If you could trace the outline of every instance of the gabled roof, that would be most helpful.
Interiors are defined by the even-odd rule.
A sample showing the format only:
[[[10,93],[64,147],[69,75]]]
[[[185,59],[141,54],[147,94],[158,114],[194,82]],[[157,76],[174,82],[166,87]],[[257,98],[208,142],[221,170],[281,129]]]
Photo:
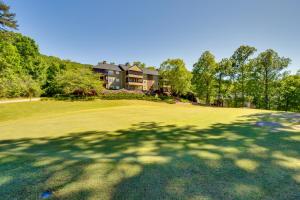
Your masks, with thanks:
[[[121,71],[120,67],[118,65],[112,64],[100,63],[95,66],[92,67],[94,68],[101,69],[112,70],[117,71]]]
[[[109,64],[104,63],[100,63],[95,66],[93,66],[93,68],[102,69],[118,71],[126,71],[130,68],[134,66],[119,64],[121,65]],[[147,69],[145,68],[140,68],[143,72],[145,74],[154,75],[158,75],[158,70]]]
[[[148,69],[144,68],[142,69],[144,74],[154,75],[158,75],[158,71],[156,70]]]
[[[119,65],[120,67],[123,71],[127,71],[131,66],[129,65],[125,65],[121,64]]]

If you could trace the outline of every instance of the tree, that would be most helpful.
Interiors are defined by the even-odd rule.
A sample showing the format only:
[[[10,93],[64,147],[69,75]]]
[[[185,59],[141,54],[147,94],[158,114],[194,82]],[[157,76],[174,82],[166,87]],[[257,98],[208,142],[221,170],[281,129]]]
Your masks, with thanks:
[[[245,104],[245,78],[247,71],[245,67],[246,64],[250,56],[253,55],[256,50],[256,48],[249,46],[242,45],[235,51],[231,58],[232,58],[233,67],[234,71],[235,72],[233,77],[234,85],[234,92],[235,106],[237,106],[237,85],[239,82],[241,89],[241,96],[242,106],[246,105]]]
[[[18,25],[17,26],[17,21],[15,19],[15,14],[10,12],[10,7],[7,5],[2,1],[0,1],[0,30],[6,30],[6,28],[8,28],[17,29]]]
[[[232,67],[232,63],[230,59],[224,58],[226,59],[223,59],[217,64],[216,69],[216,74],[218,89],[218,105],[222,104],[223,106],[223,100],[220,98],[223,98],[222,88],[223,78],[228,75],[230,74]]]
[[[294,75],[288,75],[282,78],[284,79],[280,80],[280,86],[277,90],[280,97],[279,100],[278,105],[279,103],[279,109],[282,109],[286,111],[294,111],[299,112],[300,110],[300,75],[298,74]]]
[[[4,71],[6,69],[10,69],[16,72],[21,70],[21,59],[22,59],[19,53],[17,48],[12,44],[8,42],[0,42],[0,72]]]
[[[146,64],[139,61],[134,61],[133,64],[133,66],[137,66],[141,68],[146,68]]]
[[[171,90],[174,95],[185,95],[189,90],[190,92],[191,80],[191,73],[186,69],[184,61],[181,59],[168,59],[161,64],[159,71],[162,78],[168,81],[169,85],[171,86]]]
[[[67,95],[86,96],[92,96],[96,95],[100,92],[102,88],[102,84],[99,79],[99,76],[93,72],[91,68],[85,67],[78,67],[74,68],[70,68],[59,73],[56,76],[52,83],[52,87],[55,89],[57,94]]]
[[[40,84],[36,81],[31,78],[31,76],[22,72],[16,72],[12,69],[8,68],[0,72],[0,97],[28,97],[30,98],[36,96],[40,96],[41,92]]]
[[[245,87],[245,92],[247,93],[248,101],[253,105],[255,105],[255,107],[260,108],[262,107],[262,97],[263,89],[262,84],[263,84],[260,77],[260,74],[256,66],[256,59],[254,58],[255,59],[250,59],[246,67],[248,72],[247,75],[247,79]]]
[[[198,61],[198,62],[194,64],[192,72],[193,76],[192,80],[192,84],[195,85],[196,90],[198,94],[202,95],[204,92],[205,96],[205,99],[206,105],[210,105],[210,102],[211,92],[213,88],[214,77],[216,73],[216,69],[217,65],[214,55],[209,52],[210,51],[205,51],[201,56]]]
[[[156,67],[154,66],[149,66],[145,68],[152,70],[156,70]]]
[[[23,91],[23,95],[21,96],[25,96],[31,99],[31,98],[36,96],[40,96],[40,95],[42,91],[39,83],[31,78],[32,77],[28,75],[24,75],[22,78],[22,83],[21,83]]]
[[[271,84],[277,79],[280,74],[280,71],[288,66],[290,62],[290,59],[288,58],[283,57],[279,57],[278,53],[271,49],[269,49],[265,51],[261,53],[260,53],[256,59],[256,67],[261,79],[263,83],[264,107],[266,109],[270,109],[270,94],[269,96]]]

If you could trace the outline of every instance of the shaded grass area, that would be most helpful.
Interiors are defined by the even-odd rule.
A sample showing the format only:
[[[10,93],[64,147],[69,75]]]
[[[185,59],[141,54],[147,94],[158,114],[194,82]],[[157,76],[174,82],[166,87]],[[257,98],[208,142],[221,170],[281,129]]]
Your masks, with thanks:
[[[67,133],[57,136],[46,135],[35,138],[21,136],[17,139],[0,139],[0,193],[1,199],[39,199],[42,191],[48,190],[53,191],[53,199],[222,199],[300,199],[300,133],[290,128],[257,127],[253,125],[257,121],[279,121],[283,123],[297,123],[291,115],[284,113],[255,113],[237,117],[230,123],[221,123],[222,111],[215,120],[203,127],[197,126],[197,122],[193,125],[183,125],[178,122],[179,118],[172,118],[173,124],[169,121],[159,122],[155,120],[133,122],[130,126],[125,128],[119,127],[115,130],[94,130],[95,126],[85,131]],[[165,104],[160,104],[163,118],[170,118],[173,114],[170,110],[163,111]],[[199,109],[195,108],[171,107],[177,105],[169,105],[169,109]],[[145,120],[142,115],[151,111],[146,110],[139,113],[141,120]],[[201,109],[200,114],[194,113],[194,115],[210,115]],[[188,116],[182,115],[182,120]]]

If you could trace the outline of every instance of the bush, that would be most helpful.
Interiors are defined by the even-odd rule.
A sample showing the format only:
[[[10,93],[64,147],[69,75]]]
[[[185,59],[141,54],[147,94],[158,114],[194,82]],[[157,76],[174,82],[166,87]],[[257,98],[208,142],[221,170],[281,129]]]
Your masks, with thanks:
[[[56,76],[50,85],[50,86],[55,93],[62,96],[76,96],[80,97],[93,96],[97,96],[100,92],[102,89],[102,83],[99,79],[98,75],[94,73],[93,72],[90,68],[81,67],[77,67],[75,68],[67,69],[56,75]]]
[[[129,99],[138,100],[157,101],[163,101],[169,103],[175,103],[174,99],[169,97],[164,96],[152,95],[148,95],[140,91],[121,90],[113,90],[115,91],[108,90],[104,90],[100,96],[101,99],[112,100],[116,100]]]
[[[30,75],[28,75],[20,73],[15,73],[11,70],[7,69],[0,73],[0,97],[6,97],[10,98],[15,97],[29,97],[29,98],[33,97],[40,96],[41,92],[42,92],[40,86],[38,82],[32,79]]]

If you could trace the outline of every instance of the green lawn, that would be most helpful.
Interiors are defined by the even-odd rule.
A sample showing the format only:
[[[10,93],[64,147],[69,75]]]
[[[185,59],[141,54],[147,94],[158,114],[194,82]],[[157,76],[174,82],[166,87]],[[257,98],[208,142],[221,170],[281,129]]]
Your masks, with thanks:
[[[247,109],[211,108],[188,105],[177,105],[140,101],[99,101],[79,102],[47,101],[9,104],[0,104],[0,199],[6,200],[17,199],[39,199],[42,192],[46,190],[54,191],[51,199],[156,199],[242,199],[300,199],[300,131],[291,127],[299,123],[299,115]],[[258,127],[253,124],[258,121],[276,121],[282,123],[283,127],[274,128],[266,127]]]

